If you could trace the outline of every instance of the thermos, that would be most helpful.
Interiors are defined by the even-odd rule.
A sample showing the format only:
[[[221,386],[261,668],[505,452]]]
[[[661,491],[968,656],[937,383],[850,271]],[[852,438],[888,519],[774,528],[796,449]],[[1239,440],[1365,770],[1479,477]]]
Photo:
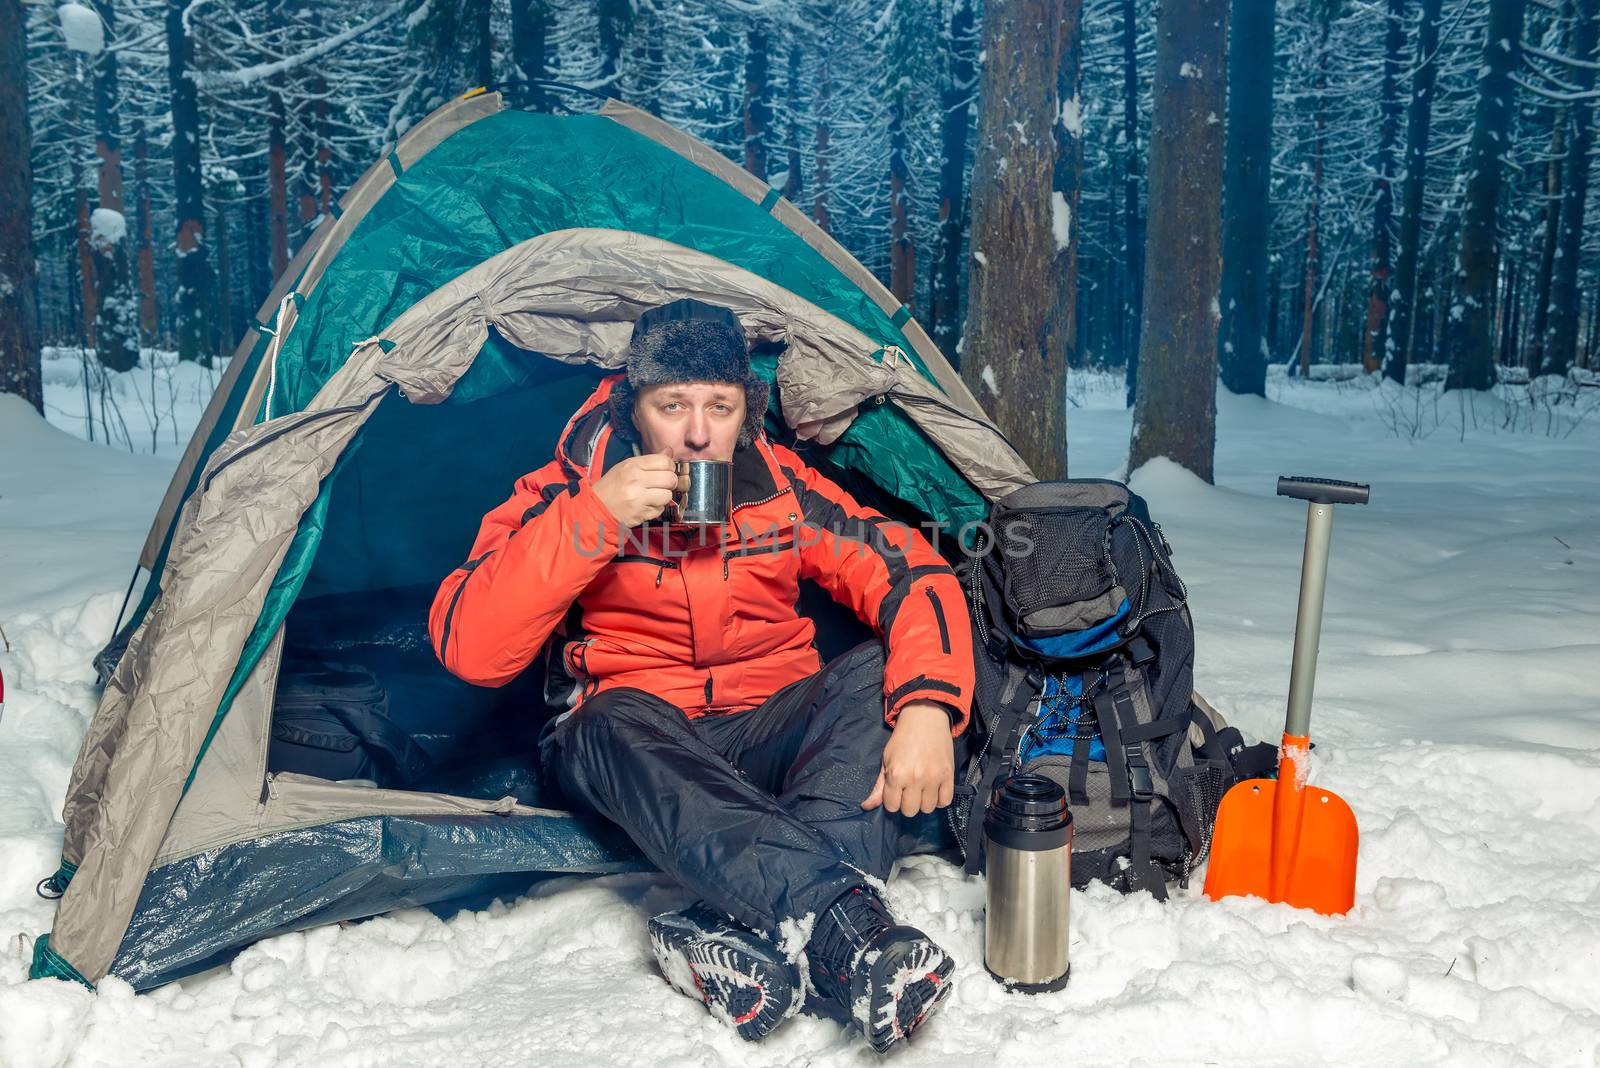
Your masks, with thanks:
[[[1033,993],[1060,990],[1069,978],[1068,933],[1072,820],[1061,785],[1039,775],[1014,775],[997,786],[984,819],[986,870],[985,963],[990,974],[1010,990]]]

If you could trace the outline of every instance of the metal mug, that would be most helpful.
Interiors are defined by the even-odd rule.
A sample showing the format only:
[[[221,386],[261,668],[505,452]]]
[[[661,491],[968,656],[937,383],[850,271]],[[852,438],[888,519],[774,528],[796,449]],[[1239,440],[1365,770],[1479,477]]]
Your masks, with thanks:
[[[673,525],[696,526],[718,525],[728,522],[731,516],[732,460],[675,460],[675,471],[681,479],[687,473],[687,487],[676,489],[664,515]]]

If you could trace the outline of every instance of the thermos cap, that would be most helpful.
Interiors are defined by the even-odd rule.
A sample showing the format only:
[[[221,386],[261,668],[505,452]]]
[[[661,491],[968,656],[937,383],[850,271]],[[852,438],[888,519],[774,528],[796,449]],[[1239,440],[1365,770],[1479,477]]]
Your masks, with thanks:
[[[1020,850],[1046,850],[1068,845],[1070,841],[1072,818],[1063,788],[1045,776],[1021,774],[1009,777],[995,789],[984,819],[985,832],[989,839],[1001,845]]]

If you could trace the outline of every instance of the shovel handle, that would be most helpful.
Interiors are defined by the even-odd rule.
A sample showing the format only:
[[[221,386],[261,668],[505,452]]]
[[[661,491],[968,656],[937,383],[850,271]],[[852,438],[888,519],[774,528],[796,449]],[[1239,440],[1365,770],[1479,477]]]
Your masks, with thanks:
[[[1277,494],[1308,501],[1307,527],[1285,728],[1287,735],[1308,737],[1317,656],[1320,638],[1328,556],[1334,504],[1367,504],[1371,490],[1367,484],[1304,476],[1278,478]]]
[[[1367,504],[1370,496],[1370,488],[1368,484],[1305,476],[1280,476],[1277,483],[1277,494],[1283,496],[1325,504]]]
[[[1278,480],[1278,497],[1295,497],[1300,500],[1314,500],[1315,504],[1366,504],[1366,500],[1373,495],[1373,488],[1365,483],[1343,483],[1336,478],[1312,478],[1308,475],[1279,475]]]

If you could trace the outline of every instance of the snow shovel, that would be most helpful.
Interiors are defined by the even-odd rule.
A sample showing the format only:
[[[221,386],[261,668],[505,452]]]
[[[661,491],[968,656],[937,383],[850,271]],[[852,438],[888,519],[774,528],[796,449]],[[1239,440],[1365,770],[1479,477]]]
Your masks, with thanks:
[[[1322,616],[1334,504],[1367,504],[1369,485],[1308,477],[1278,478],[1277,494],[1308,501],[1308,518],[1285,729],[1280,750],[1278,778],[1242,780],[1226,793],[1217,812],[1204,894],[1214,900],[1231,895],[1251,895],[1331,915],[1343,915],[1353,906],[1358,839],[1357,822],[1348,804],[1335,793],[1305,784],[1309,768],[1309,722]]]

